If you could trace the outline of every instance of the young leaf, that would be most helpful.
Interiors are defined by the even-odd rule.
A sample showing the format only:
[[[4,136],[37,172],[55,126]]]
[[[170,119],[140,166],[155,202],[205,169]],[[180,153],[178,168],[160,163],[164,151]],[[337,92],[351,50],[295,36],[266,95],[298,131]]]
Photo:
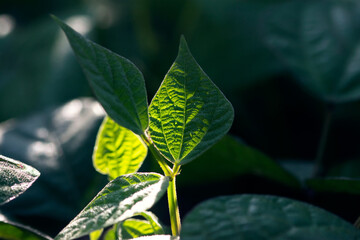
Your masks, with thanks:
[[[339,178],[332,177],[328,177],[330,178],[320,178],[308,179],[306,182],[307,186],[312,189],[316,191],[322,192],[339,193],[355,194],[358,195],[360,194],[360,178],[355,179],[343,177],[337,177]]]
[[[147,147],[138,136],[131,131],[119,125],[107,116],[104,120],[99,130],[95,146],[93,157],[93,163],[96,170],[101,173],[109,175],[113,179],[121,175],[132,173],[136,172],[142,164],[147,154]]]
[[[150,122],[149,129],[150,135],[154,143],[161,153],[169,160],[175,163],[184,164],[191,161],[209,148],[220,139],[230,129],[234,116],[234,112],[231,104],[199,66],[191,54],[184,38],[181,37],[178,56],[167,74],[158,91],[152,101],[149,108]]]
[[[156,232],[153,228],[149,221],[129,218],[131,219],[126,219],[122,224],[122,234],[123,238],[127,239],[130,238],[134,238],[148,235],[152,235],[156,234]]]
[[[126,127],[140,136],[148,126],[148,119],[147,98],[144,79],[142,74],[134,64],[125,58],[118,55],[108,50],[85,38],[54,16],[52,16],[65,33],[70,43],[79,62],[82,67],[97,98],[102,105],[109,116],[120,125]]]
[[[132,219],[128,219],[121,223],[121,229],[122,237],[126,239],[129,238],[134,238],[143,236],[148,235],[164,234],[164,232],[163,228],[159,222],[158,218],[152,213],[147,211],[145,212],[139,213],[138,215],[142,216],[147,220]]]
[[[179,240],[181,239],[177,236],[165,235],[154,235],[152,236],[145,236],[137,238],[131,239],[132,240]]]
[[[144,211],[150,208],[165,192],[169,182],[168,178],[155,173],[139,173],[135,174],[122,175],[107,184],[87,206],[60,232],[55,239],[59,240],[62,239],[72,239],[86,235],[96,230],[115,224]]]
[[[247,240],[254,239],[264,240],[268,239],[275,240],[291,239],[304,240],[317,240],[321,239],[332,240],[347,240],[351,239],[356,240],[360,240],[360,231],[349,223],[330,213],[311,205],[290,199],[278,197],[257,195],[236,195],[232,196],[224,196],[211,199],[200,204],[185,217],[181,234],[181,240],[201,240],[210,239],[214,240],[241,239]]]
[[[103,230],[104,229],[98,229],[100,230],[96,230],[92,232],[89,234],[90,240],[99,240],[102,234]]]
[[[34,168],[18,161],[9,158],[4,156],[0,155],[0,205],[8,202],[15,198],[27,190],[40,175],[40,173]]]

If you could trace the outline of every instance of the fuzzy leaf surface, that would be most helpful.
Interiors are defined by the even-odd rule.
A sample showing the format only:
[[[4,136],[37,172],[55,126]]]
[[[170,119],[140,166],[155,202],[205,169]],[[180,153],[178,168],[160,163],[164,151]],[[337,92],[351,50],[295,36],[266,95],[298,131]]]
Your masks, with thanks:
[[[15,198],[27,190],[40,175],[40,173],[34,168],[21,162],[14,160],[4,156],[0,155],[0,205],[8,202]]]
[[[150,122],[149,129],[150,135],[154,143],[161,153],[170,161],[174,163],[183,164],[187,163],[194,159],[213,145],[230,129],[234,116],[233,107],[223,94],[210,79],[201,68],[191,54],[184,38],[181,37],[178,55],[162,83],[158,91],[152,101],[149,108]]]
[[[106,116],[99,130],[94,150],[93,159],[93,165],[98,172],[109,175],[111,179],[113,179],[121,175],[137,172],[144,160],[147,154],[147,146],[141,141],[139,136],[135,134],[131,131],[119,125],[109,117]]]
[[[54,19],[62,29],[66,35],[83,70],[97,98],[109,116],[120,125],[126,127],[140,136],[148,126],[148,117],[147,98],[144,79],[142,74],[136,66],[126,58],[122,57],[99,45],[87,39],[75,31],[59,19],[53,16]]]
[[[108,183],[86,207],[61,231],[55,239],[74,239],[88,234],[96,230],[115,224],[144,211],[150,208],[165,192],[169,182],[168,178],[155,173],[138,173],[136,174],[130,174],[121,176]]]
[[[317,240],[321,239],[332,240],[360,240],[360,231],[351,224],[332,214],[324,210],[308,204],[285,198],[261,195],[234,195],[232,196],[224,196],[211,199],[199,204],[185,218],[181,234],[181,240],[230,240],[234,239],[245,240],[281,240],[285,239],[300,240]]]

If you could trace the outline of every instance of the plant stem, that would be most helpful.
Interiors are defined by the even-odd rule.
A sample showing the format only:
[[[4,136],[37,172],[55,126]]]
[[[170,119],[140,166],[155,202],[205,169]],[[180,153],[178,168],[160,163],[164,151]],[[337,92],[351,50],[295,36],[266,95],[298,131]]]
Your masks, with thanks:
[[[168,200],[169,210],[171,225],[172,235],[175,236],[179,236],[181,228],[180,214],[177,200],[176,185],[176,176],[173,176],[172,180],[169,183],[168,190],[167,188]]]
[[[325,150],[326,145],[329,131],[333,113],[333,110],[330,106],[328,109],[325,117],[323,126],[320,140],[315,160],[315,163],[313,175],[314,177],[322,175],[323,171],[323,157]]]

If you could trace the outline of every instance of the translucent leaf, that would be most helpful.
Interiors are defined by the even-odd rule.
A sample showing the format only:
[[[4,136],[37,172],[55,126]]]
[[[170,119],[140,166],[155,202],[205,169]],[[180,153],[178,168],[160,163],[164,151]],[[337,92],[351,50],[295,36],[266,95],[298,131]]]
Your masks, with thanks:
[[[133,219],[128,219],[121,223],[121,229],[122,237],[127,239],[130,238],[134,238],[149,235],[165,234],[163,228],[159,222],[158,218],[152,213],[150,212],[143,212],[137,215],[143,216],[147,220]]]
[[[150,208],[165,192],[168,185],[168,178],[155,173],[139,173],[133,174],[123,175],[108,183],[86,207],[59,233],[55,239],[59,240],[62,239],[72,239],[86,235],[96,230],[115,224],[144,211]]]
[[[161,153],[170,161],[176,163],[184,164],[191,161],[213,145],[229,130],[232,124],[234,113],[232,106],[222,93],[204,72],[197,63],[191,54],[187,46],[185,39],[182,37],[180,41],[179,53],[175,61],[171,67],[149,107],[150,121],[149,130],[151,138]]]
[[[203,240],[207,239],[218,240],[231,240],[235,239],[248,240],[282,240],[286,239],[307,240],[317,240],[321,239],[332,240],[356,240],[360,239],[360,231],[349,223],[326,211],[308,204],[285,198],[271,196],[253,195],[236,195],[232,196],[224,196],[211,199],[199,204],[185,218],[181,234],[181,240]]]
[[[1,205],[10,201],[18,196],[28,189],[33,183],[41,174],[34,168],[18,161],[8,158],[4,156],[0,155],[0,205]]]
[[[101,173],[109,175],[113,179],[121,175],[132,173],[136,172],[142,164],[147,154],[147,147],[138,136],[131,131],[125,128],[120,126],[109,117],[106,116],[98,133],[93,156],[93,163],[96,170]]]
[[[92,232],[89,234],[90,240],[99,240],[103,231],[103,229],[98,229],[100,230],[96,230]]]
[[[97,98],[102,105],[109,116],[120,125],[126,127],[140,136],[148,126],[148,119],[147,98],[144,79],[142,74],[134,64],[128,60],[100,46],[85,38],[57,18],[53,16],[54,19],[64,31],[70,43],[79,62],[82,67]]]
[[[176,236],[166,235],[154,235],[152,236],[145,236],[137,238],[136,238],[130,240],[180,240],[180,238]]]

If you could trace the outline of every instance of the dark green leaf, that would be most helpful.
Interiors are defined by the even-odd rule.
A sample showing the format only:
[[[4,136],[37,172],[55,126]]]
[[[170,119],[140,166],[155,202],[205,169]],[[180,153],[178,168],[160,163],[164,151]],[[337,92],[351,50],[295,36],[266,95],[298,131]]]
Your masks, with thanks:
[[[9,221],[2,215],[0,213],[0,239],[5,240],[51,240],[51,238],[27,226]]]
[[[231,104],[203,71],[197,63],[191,54],[183,36],[180,41],[179,53],[176,59],[152,101],[149,108],[150,120],[150,135],[156,146],[165,157],[172,162],[182,164],[189,162],[205,151],[218,141],[231,127],[234,116],[234,111]]]
[[[109,175],[111,179],[113,179],[121,175],[137,172],[144,160],[147,154],[147,148],[139,136],[135,134],[131,131],[125,128],[120,126],[107,116],[103,122],[98,134],[94,150],[93,159],[93,163],[96,170],[101,173]]]
[[[148,119],[147,98],[144,79],[142,74],[134,64],[128,60],[96,44],[85,38],[57,18],[53,16],[54,19],[64,31],[85,73],[96,96],[109,116],[120,125],[126,127],[140,136],[148,126]]]
[[[360,178],[360,160],[352,160],[350,161],[346,161],[336,165],[330,168],[328,173],[327,174],[328,177],[341,177],[356,178]]]
[[[282,240],[286,239],[297,240],[356,240],[360,239],[360,231],[349,223],[330,213],[311,205],[290,199],[271,196],[253,195],[236,195],[234,196],[223,196],[208,200],[200,204],[191,211],[185,218],[181,234],[181,240],[228,240],[238,239],[241,240]]]
[[[257,150],[241,143],[232,137],[227,135],[211,148],[188,166],[184,166],[181,175],[178,179],[179,184],[186,184],[191,185],[195,183],[205,183],[216,182],[220,180],[227,180],[243,174],[252,174],[268,178],[293,187],[300,187],[299,181],[295,177],[285,170],[273,160]],[[202,170],[206,165],[206,171]]]
[[[316,191],[322,192],[326,192],[354,194],[360,194],[360,178],[355,179],[342,177],[344,178],[334,178],[336,177],[330,178],[331,177],[327,178],[316,178],[307,180],[306,183],[308,187]]]
[[[4,156],[0,155],[0,205],[8,202],[15,198],[27,190],[40,175],[40,174],[36,169],[21,162],[8,158]]]
[[[360,96],[360,86],[359,82],[360,72],[359,68],[360,54],[360,44],[359,37],[360,23],[358,20],[360,6],[358,1],[303,1],[290,1],[270,9],[268,16],[264,19],[267,31],[264,37],[269,45],[274,51],[289,67],[304,86],[317,96],[328,102],[341,102],[357,100]]]
[[[135,174],[123,175],[108,183],[89,204],[60,232],[56,238],[57,240],[64,239],[72,239],[86,235],[95,230],[103,228],[124,220],[148,209],[165,193],[168,185],[168,178],[154,173],[139,173]]]

